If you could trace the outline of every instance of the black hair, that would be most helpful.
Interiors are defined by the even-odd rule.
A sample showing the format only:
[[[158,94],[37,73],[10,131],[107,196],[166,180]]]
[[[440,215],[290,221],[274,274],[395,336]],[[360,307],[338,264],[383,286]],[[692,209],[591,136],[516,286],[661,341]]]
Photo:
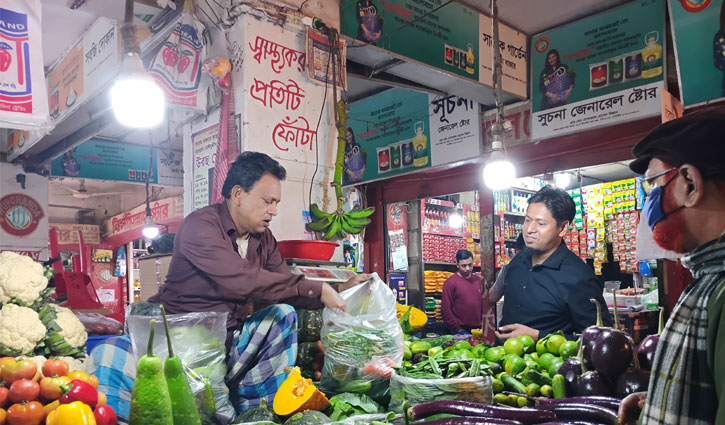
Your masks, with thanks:
[[[551,49],[547,52],[545,62],[545,69],[549,68],[554,69],[559,66],[561,65],[561,58],[559,52],[555,49]],[[557,63],[552,67],[548,62],[548,57],[552,54],[556,55],[557,61]]]
[[[541,203],[545,204],[547,208],[554,218],[559,226],[566,221],[572,224],[576,211],[576,206],[573,200],[566,191],[546,185],[530,198],[528,200],[528,204],[537,203]]]
[[[458,250],[456,254],[456,261],[457,263],[461,261],[466,259],[473,258],[473,256],[472,252],[468,250],[462,249],[463,250]]]
[[[240,186],[245,192],[249,192],[256,182],[260,180],[264,174],[268,173],[280,180],[286,179],[286,170],[281,164],[264,153],[248,151],[241,153],[231,166],[226,177],[222,190],[222,195],[227,199],[231,198],[231,191],[234,186]]]

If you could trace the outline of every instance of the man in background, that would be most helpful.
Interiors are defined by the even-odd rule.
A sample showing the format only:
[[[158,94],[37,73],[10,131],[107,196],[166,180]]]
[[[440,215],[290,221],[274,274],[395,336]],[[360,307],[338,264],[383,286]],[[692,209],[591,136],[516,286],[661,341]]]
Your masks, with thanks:
[[[452,333],[470,333],[472,328],[480,328],[482,321],[482,278],[473,274],[474,261],[472,252],[465,250],[459,250],[456,254],[456,263],[459,270],[445,281],[443,288],[441,311],[444,321]]]

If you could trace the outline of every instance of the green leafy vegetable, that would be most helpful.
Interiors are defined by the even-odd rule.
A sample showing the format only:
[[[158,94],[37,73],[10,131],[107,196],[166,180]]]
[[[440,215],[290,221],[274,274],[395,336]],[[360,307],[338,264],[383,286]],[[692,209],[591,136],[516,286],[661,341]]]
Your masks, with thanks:
[[[366,414],[383,413],[384,411],[382,407],[372,399],[364,394],[342,393],[330,398],[331,410],[330,418],[332,422],[345,419],[351,416]]]

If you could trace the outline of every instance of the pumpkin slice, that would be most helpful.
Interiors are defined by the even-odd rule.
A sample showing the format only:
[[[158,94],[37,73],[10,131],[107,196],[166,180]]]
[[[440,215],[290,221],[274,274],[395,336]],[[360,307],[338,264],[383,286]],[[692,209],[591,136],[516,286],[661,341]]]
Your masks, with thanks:
[[[428,320],[426,313],[414,307],[397,303],[396,306],[398,319],[400,319],[406,312],[410,310],[409,320],[411,325],[415,329],[420,328],[426,324]]]
[[[330,403],[326,396],[313,385],[312,380],[302,377],[301,372],[299,367],[295,367],[280,387],[275,395],[273,402],[273,409],[276,414],[282,416],[287,416],[308,410],[322,411],[329,407]]]

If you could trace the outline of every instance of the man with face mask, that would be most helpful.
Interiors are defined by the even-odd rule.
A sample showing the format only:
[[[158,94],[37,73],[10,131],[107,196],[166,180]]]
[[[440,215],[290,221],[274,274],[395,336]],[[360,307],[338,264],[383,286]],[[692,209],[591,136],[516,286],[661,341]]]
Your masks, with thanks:
[[[620,407],[620,422],[630,424],[640,419],[642,424],[725,424],[725,309],[725,111],[711,110],[687,115],[659,126],[633,148],[635,159],[630,165],[631,170],[643,175],[644,188],[648,194],[643,213],[658,245],[665,249],[685,254],[681,261],[692,273],[695,279],[682,293],[660,337],[647,393],[637,393],[625,398]]]

